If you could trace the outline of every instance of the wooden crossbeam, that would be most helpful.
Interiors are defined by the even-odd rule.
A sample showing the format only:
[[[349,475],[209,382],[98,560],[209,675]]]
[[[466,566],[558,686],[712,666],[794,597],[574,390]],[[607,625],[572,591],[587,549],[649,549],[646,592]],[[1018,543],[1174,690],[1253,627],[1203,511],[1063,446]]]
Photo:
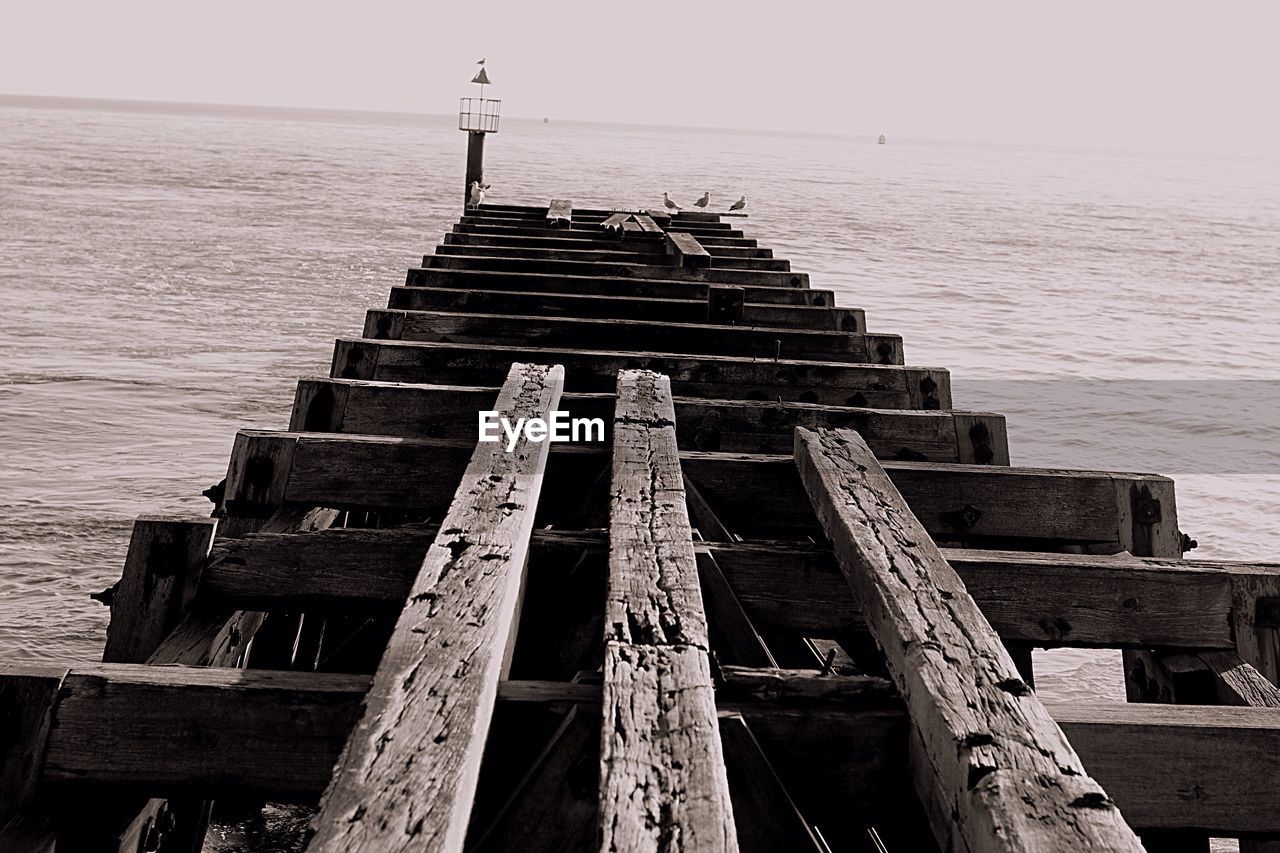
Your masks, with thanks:
[[[711,284],[695,280],[638,278],[593,274],[573,275],[499,271],[410,268],[406,275],[406,287],[447,287],[475,290],[525,291],[547,293],[607,295],[658,298],[684,298],[705,301]],[[758,285],[737,285],[744,289],[744,301],[756,304],[831,306],[835,304],[834,292],[830,290]]]
[[[796,434],[796,464],[847,582],[863,606],[864,616],[906,705],[911,721],[910,751],[915,785],[941,846],[983,850],[1107,849],[1141,851],[1141,845],[1101,786],[1089,777],[1066,737],[1019,675],[1001,641],[882,468],[855,432],[800,430]]]
[[[440,531],[426,555],[374,679],[363,715],[347,744],[315,820],[308,851],[462,850],[498,682],[509,664],[529,542],[550,444],[522,438],[510,453],[500,443],[480,443],[476,447]],[[563,383],[563,368],[514,363],[494,409],[513,423],[519,418],[547,417],[558,405]],[[429,471],[418,468],[414,476],[431,476]]]
[[[895,365],[903,364],[902,339],[897,335],[770,327],[764,328],[640,320],[554,317],[550,316],[374,309],[367,312],[364,336],[373,339],[557,347],[585,350],[654,349],[669,352],[797,359],[822,359],[827,361]]]
[[[50,729],[45,762],[22,763],[30,777],[48,785],[101,786],[161,795],[259,792],[287,801],[321,792],[360,712],[370,679],[366,676],[90,663],[70,669],[29,665],[0,667],[0,698],[16,697],[23,678],[50,685],[45,712],[28,694],[7,706],[28,709],[35,719],[51,709],[59,724]],[[1221,835],[1280,831],[1273,793],[1258,782],[1280,774],[1280,708],[1176,705],[1050,703],[1046,705],[1094,776],[1104,785],[1133,824],[1144,828],[1197,828]],[[718,711],[742,714],[783,782],[824,809],[847,809],[853,802],[882,808],[898,795],[894,772],[906,760],[902,702],[890,684],[876,678],[820,676],[814,671],[758,670],[726,667],[716,697]],[[600,706],[601,685],[516,681],[499,684],[499,703]],[[18,803],[11,787],[2,787],[0,804]],[[33,741],[15,736],[5,741],[27,750]]]
[[[712,265],[712,256],[698,241],[694,235],[689,233],[668,231],[666,237],[666,245],[667,251],[676,266],[686,268],[701,268],[710,269]]]
[[[606,611],[600,802],[601,849],[614,851],[737,850],[737,838],[717,720],[708,654],[709,644],[676,444],[670,386],[666,378],[643,370],[619,373],[613,444],[609,577]]]
[[[1020,549],[1043,550],[1065,544],[1086,544],[1102,552],[1139,551],[1139,546],[1178,537],[1171,481],[1152,475],[940,463],[884,462],[884,467],[926,528],[938,541],[976,543],[995,541],[1016,543]],[[281,502],[330,507],[434,512],[446,507],[466,463],[470,445],[466,440],[244,430],[238,434],[228,475],[227,504],[243,514],[272,512]],[[723,522],[735,533],[757,539],[801,538],[819,529],[790,456],[682,451],[679,455],[684,473],[713,505]],[[605,451],[596,443],[554,445],[550,462],[557,474],[557,488],[544,499],[544,520],[561,526],[571,505],[589,491],[605,460]],[[1159,521],[1134,522],[1129,507],[1134,491],[1159,495]]]
[[[569,391],[612,392],[617,371],[637,367],[654,370],[670,377],[674,392],[683,397],[795,402],[879,408],[950,409],[951,399],[949,374],[942,369],[818,361],[765,359],[709,355],[699,356],[643,351],[634,352],[473,344],[441,343],[341,338],[336,343],[331,375],[337,378],[462,385],[491,385],[500,383],[511,361],[540,359],[565,365]]]
[[[468,223],[460,221],[452,226],[448,234],[509,238],[554,239],[575,239],[584,240],[601,239],[596,225],[584,225],[568,231],[526,226],[518,223]],[[700,242],[707,247],[726,247],[753,248],[759,246],[758,239],[744,236],[741,231],[704,231],[700,236]],[[630,239],[662,243],[665,237],[659,233],[646,233]]]
[[[517,258],[535,260],[668,266],[672,263],[670,256],[661,252],[660,247],[648,241],[635,241],[636,235],[644,233],[642,225],[633,217],[621,223],[621,236],[615,239],[611,246],[571,246],[549,247],[511,246],[495,247],[446,242],[438,245],[433,255],[423,256],[427,258],[442,256],[473,258]],[[718,270],[790,271],[790,263],[787,259],[730,255],[715,256],[714,265]],[[709,250],[703,249],[709,262],[713,257]]]
[[[476,290],[456,288],[404,286],[392,288],[388,307],[392,309],[559,316],[588,319],[603,318],[693,323],[729,324],[710,314],[706,300],[569,293],[548,293],[531,290]],[[737,323],[750,326],[852,332],[865,330],[865,315],[861,309],[797,305],[759,304],[740,301]],[[729,290],[736,291],[744,301],[743,289],[717,285],[709,289],[714,295]]]
[[[805,288],[809,282],[809,274],[800,272],[694,267],[651,266],[636,264],[506,257],[459,257],[444,255],[429,255],[423,258],[425,268],[499,271],[503,272],[609,276],[664,279],[685,279],[713,283]]]
[[[717,400],[677,397],[674,402],[677,414],[677,438],[683,449],[696,450],[779,453],[789,446],[794,426],[852,428],[861,433],[879,458],[1008,465],[1008,449],[1003,416],[993,414],[903,409],[860,409],[799,403]],[[478,410],[490,409],[498,388],[314,378],[299,380],[289,429],[300,431],[459,438],[475,435]],[[574,418],[599,418],[606,422],[606,440],[614,402],[614,394],[598,392],[565,393],[563,403]],[[975,441],[975,424],[982,424],[982,441]]]
[[[567,229],[571,226],[573,214],[572,201],[565,199],[553,199],[545,215],[545,223],[549,228],[558,229]]]
[[[463,245],[497,247],[558,248],[602,248],[618,245],[615,240],[586,232],[560,233],[555,236],[549,236],[461,231],[450,231],[443,234],[442,243],[449,245]],[[714,257],[757,258],[771,258],[775,255],[771,249],[759,247],[754,240],[736,240],[729,238],[705,237],[699,241]],[[658,251],[662,251],[663,233],[660,227],[654,224],[655,231],[642,236],[632,236],[625,245],[635,245]],[[637,214],[636,219],[647,232],[646,220],[653,222],[651,218]]]

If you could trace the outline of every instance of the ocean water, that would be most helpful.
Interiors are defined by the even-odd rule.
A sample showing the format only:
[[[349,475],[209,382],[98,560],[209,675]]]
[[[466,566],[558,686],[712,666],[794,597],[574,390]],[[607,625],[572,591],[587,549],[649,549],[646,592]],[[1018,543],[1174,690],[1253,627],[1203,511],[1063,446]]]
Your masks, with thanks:
[[[951,369],[957,408],[1005,412],[1014,464],[1149,471],[1177,477],[1180,524],[1201,543],[1193,557],[1280,560],[1280,335],[1280,162],[906,140],[662,128],[509,120],[487,143],[488,201],[518,204],[568,196],[581,205],[655,205],[664,189],[689,202],[708,189],[717,205],[747,194],[751,216],[745,227],[850,306],[866,308],[871,329],[903,334],[908,362]],[[99,655],[108,612],[86,596],[118,579],[132,520],[138,513],[209,511],[200,491],[223,477],[233,435],[240,428],[285,426],[297,376],[326,374],[334,336],[359,332],[365,308],[376,306],[459,214],[465,141],[450,117],[59,101],[0,98],[0,546],[0,658],[33,661],[91,660]],[[1120,698],[1118,653],[1062,650],[1036,658],[1041,691],[1066,698]]]

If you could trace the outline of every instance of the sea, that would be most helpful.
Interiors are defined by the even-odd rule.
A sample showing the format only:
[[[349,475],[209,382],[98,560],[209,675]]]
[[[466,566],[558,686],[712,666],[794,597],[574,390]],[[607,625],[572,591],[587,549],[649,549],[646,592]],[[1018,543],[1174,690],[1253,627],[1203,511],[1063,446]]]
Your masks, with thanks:
[[[902,334],[908,363],[951,369],[956,409],[1004,412],[1014,465],[1153,472],[1176,477],[1178,522],[1198,543],[1193,559],[1280,560],[1280,159],[1145,153],[1095,149],[897,138],[889,127],[856,136],[505,119],[485,147],[488,202],[541,204],[556,196],[583,206],[656,207],[664,190],[687,204],[708,190],[715,209],[747,196],[746,229],[847,305],[866,309],[870,330]],[[237,428],[285,428],[297,376],[327,374],[334,337],[359,333],[366,308],[378,306],[460,214],[466,139],[451,116],[0,97],[0,661],[63,663],[98,659],[109,612],[88,597],[119,578],[133,518],[142,513],[209,513],[202,491],[222,478]],[[1051,698],[1121,701],[1124,693],[1117,651],[1063,650],[1036,653],[1038,689]]]

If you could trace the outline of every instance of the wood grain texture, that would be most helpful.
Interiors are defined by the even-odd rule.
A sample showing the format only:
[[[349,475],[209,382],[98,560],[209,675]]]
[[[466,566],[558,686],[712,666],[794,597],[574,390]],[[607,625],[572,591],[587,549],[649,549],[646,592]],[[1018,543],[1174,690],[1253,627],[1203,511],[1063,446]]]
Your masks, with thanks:
[[[604,680],[600,794],[601,851],[737,850],[737,840],[716,713],[708,652],[708,637],[676,443],[670,385],[666,377],[644,371],[623,371],[618,378],[618,398],[614,427],[608,595],[606,600]]]
[[[708,312],[708,302],[690,298],[665,298],[630,296],[617,294],[567,293],[511,289],[470,289],[435,287],[394,287],[387,302],[390,309],[616,319],[730,325],[858,332],[865,328],[864,312],[860,309],[745,302],[744,289],[717,285],[709,288],[718,299],[726,290],[737,293],[737,310],[732,321],[721,312]]]
[[[498,683],[508,666],[533,522],[550,444],[522,439],[509,454],[500,443],[478,443],[435,541],[428,551],[375,676],[362,719],[349,740],[314,821],[308,851],[462,850]],[[514,423],[517,418],[545,417],[558,406],[563,382],[563,368],[514,363],[494,409]]]
[[[142,516],[135,520],[122,576],[113,598],[103,658],[103,662],[143,662],[185,617],[192,601],[217,528],[217,520],[210,518],[175,518],[156,516]]]
[[[546,212],[546,226],[553,229],[567,229],[571,227],[573,213],[571,200],[565,199],[552,199]]]
[[[950,405],[949,373],[941,369],[843,362],[705,355],[697,356],[648,351],[586,350],[503,345],[357,339],[337,340],[332,375],[338,378],[438,384],[486,386],[500,384],[510,363],[539,359],[565,365],[569,391],[612,392],[619,369],[648,369],[668,375],[678,396],[717,399],[775,400],[879,408],[948,409]]]
[[[1064,734],[1020,677],[1000,640],[891,481],[855,432],[810,430],[797,430],[795,462],[819,517],[832,542],[842,572],[863,607],[864,616],[907,707],[912,725],[911,751],[917,789],[941,846],[974,850],[1030,850],[1064,849],[1141,850],[1141,845],[1105,792],[1088,774]]]
[[[901,341],[893,336],[829,330],[713,324],[705,322],[677,322],[619,318],[580,318],[553,316],[376,309],[368,311],[363,334],[368,339],[544,347],[607,351],[628,350],[782,359],[805,359],[868,364],[903,365]]]
[[[666,245],[668,253],[676,266],[692,268],[710,268],[712,264],[712,258],[708,251],[701,245],[693,234],[681,232],[667,232],[666,237]]]

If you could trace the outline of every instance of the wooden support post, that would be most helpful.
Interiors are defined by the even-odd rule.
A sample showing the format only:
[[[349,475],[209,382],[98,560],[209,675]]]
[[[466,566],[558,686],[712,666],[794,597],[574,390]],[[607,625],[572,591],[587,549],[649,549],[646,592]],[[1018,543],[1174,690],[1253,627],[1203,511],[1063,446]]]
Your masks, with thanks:
[[[738,849],[710,670],[708,636],[676,442],[669,379],[647,371],[622,371],[618,378],[614,434],[608,594],[606,608],[601,779],[601,850],[621,852],[671,850],[734,851]]]
[[[556,199],[551,201],[546,216],[546,227],[554,229],[570,229],[572,222],[572,201],[565,199]]]
[[[53,818],[54,803],[41,796],[40,779],[59,694],[67,671],[58,667],[0,667],[0,774],[0,850],[15,853],[53,853],[57,841]]]
[[[470,198],[470,189],[473,182],[478,182],[482,187],[484,183],[483,167],[485,132],[481,131],[468,131],[468,142],[466,172],[464,191],[464,210],[471,207]]]
[[[734,325],[742,323],[744,318],[745,292],[743,288],[725,285],[712,285],[708,287],[707,308],[707,322],[711,324]]]
[[[668,231],[666,237],[667,252],[672,257],[674,265],[687,268],[708,269],[712,266],[712,256],[698,241],[694,235],[684,232],[674,232]]]
[[[212,544],[218,522],[210,517],[193,519],[141,516],[135,521],[122,575],[111,604],[112,617],[108,627],[103,662],[136,663],[145,661],[187,615]]]
[[[308,851],[462,851],[498,683],[509,665],[531,533],[550,444],[522,438],[511,453],[498,443],[478,443],[437,537],[429,549],[376,674],[361,721],[350,738],[314,822]],[[494,407],[506,419],[549,417],[559,403],[563,380],[563,368],[514,363]]]
[[[916,787],[942,849],[1001,850],[1097,849],[1139,851],[1141,846],[1106,793],[1088,774],[1065,736],[1017,672],[1012,660],[961,582],[860,437],[850,430],[796,431],[795,462],[824,529],[830,537],[841,569],[857,598],[911,718],[910,752]]]

